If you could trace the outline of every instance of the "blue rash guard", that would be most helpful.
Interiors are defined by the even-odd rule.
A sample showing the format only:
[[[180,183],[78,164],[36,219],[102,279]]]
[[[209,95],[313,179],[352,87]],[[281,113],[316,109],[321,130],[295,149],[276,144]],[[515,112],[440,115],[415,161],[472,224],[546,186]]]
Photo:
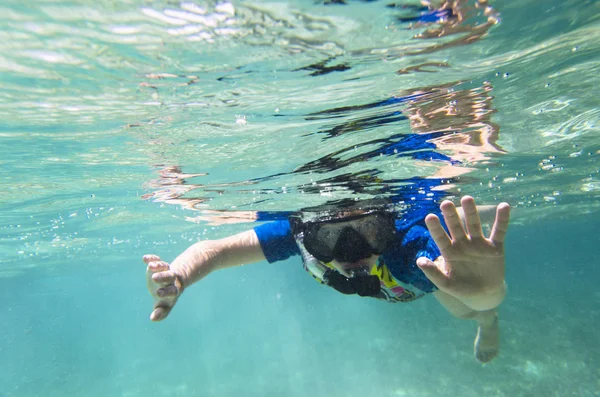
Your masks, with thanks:
[[[410,301],[437,290],[435,286],[418,267],[416,263],[417,258],[424,256],[435,261],[441,254],[425,225],[423,217],[419,220],[414,219],[404,219],[396,220],[396,241],[379,258],[371,273],[379,278],[381,286],[381,291],[375,298],[393,302],[403,302]],[[281,220],[263,224],[254,228],[267,261],[271,263],[284,260],[301,253],[301,249],[293,235],[289,221]],[[318,281],[323,282],[314,274],[305,266],[306,270],[314,276]],[[334,269],[329,263],[324,266]]]

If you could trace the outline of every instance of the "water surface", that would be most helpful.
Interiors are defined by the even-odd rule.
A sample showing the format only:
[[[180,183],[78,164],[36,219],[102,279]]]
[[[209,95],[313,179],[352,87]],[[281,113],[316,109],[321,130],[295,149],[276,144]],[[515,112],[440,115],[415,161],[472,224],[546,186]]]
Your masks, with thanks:
[[[169,2],[136,0],[119,2],[9,1],[0,5],[0,138],[2,142],[0,212],[1,337],[0,396],[73,395],[84,396],[201,395],[438,396],[599,395],[599,347],[593,331],[598,325],[598,294],[595,290],[600,185],[597,94],[600,44],[599,7],[595,1],[534,2],[460,2],[435,14],[417,2],[350,1],[342,2]],[[485,205],[507,200],[515,210],[506,248],[509,294],[501,309],[502,356],[483,367],[472,358],[473,324],[451,318],[431,297],[400,306],[339,295],[308,278],[297,259],[274,265],[263,263],[214,274],[187,292],[167,322],[153,325],[148,319],[151,303],[144,286],[142,254],[153,252],[169,260],[198,239],[217,238],[255,226],[255,219],[276,219],[300,209],[342,199],[403,198],[405,206],[431,204],[467,193]],[[422,181],[433,181],[445,189],[425,189]]]

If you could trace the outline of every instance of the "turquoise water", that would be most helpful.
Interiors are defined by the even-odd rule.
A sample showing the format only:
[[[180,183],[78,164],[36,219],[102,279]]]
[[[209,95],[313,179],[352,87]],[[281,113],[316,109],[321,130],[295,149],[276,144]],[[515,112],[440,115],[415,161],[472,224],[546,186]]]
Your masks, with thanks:
[[[600,275],[594,263],[600,252],[597,226],[600,210],[598,75],[600,68],[600,3],[593,1],[460,3],[451,13],[426,24],[408,20],[426,12],[416,2],[346,1],[347,5],[313,1],[205,3],[130,0],[101,2],[3,2],[0,6],[0,137],[2,144],[0,210],[0,355],[0,397],[57,396],[596,396],[600,395],[599,292],[594,288]],[[143,254],[155,253],[169,261],[196,240],[218,238],[253,227],[255,218],[282,217],[286,212],[339,199],[406,195],[407,203],[438,200],[437,191],[410,191],[415,177],[440,179],[449,198],[471,193],[482,205],[508,201],[514,209],[507,245],[507,298],[500,309],[502,340],[500,357],[483,366],[472,357],[475,324],[450,317],[432,297],[396,305],[341,295],[314,282],[296,259],[276,264],[261,263],[214,273],[185,293],[166,322],[150,323],[151,299],[145,289]],[[426,138],[433,148],[400,150],[398,145],[408,138]],[[433,152],[455,161],[428,161]]]

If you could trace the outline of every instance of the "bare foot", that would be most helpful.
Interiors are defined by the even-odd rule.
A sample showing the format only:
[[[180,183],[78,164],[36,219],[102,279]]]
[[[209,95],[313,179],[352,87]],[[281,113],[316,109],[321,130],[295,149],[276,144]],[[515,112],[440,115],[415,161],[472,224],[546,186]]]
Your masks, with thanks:
[[[480,321],[479,324],[477,333],[474,344],[474,350],[476,359],[483,363],[489,362],[498,355],[500,346],[499,329],[499,324],[497,314],[494,313],[492,319],[485,321]]]
[[[179,296],[183,290],[175,274],[171,271],[168,263],[161,261],[159,256],[153,255],[146,255],[142,258],[147,265],[146,274],[146,279],[148,291],[152,295],[154,302],[153,310],[150,317],[151,321],[160,321],[167,317],[175,304]]]

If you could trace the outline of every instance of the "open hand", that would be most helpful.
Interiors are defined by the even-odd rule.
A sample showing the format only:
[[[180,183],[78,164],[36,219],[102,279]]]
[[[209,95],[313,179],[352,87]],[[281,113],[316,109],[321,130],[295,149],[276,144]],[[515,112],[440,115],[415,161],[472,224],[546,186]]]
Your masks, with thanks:
[[[510,207],[507,203],[500,203],[496,209],[496,216],[489,239],[484,236],[478,210],[472,197],[466,195],[460,200],[465,216],[466,231],[454,205],[451,201],[443,201],[440,207],[450,234],[447,234],[436,215],[430,214],[426,217],[425,222],[435,242],[440,250],[442,257],[434,261],[424,257],[418,258],[417,264],[431,281],[441,290],[457,298],[474,310],[489,310],[499,305],[505,295],[504,278],[505,271],[504,240],[509,223]]]

